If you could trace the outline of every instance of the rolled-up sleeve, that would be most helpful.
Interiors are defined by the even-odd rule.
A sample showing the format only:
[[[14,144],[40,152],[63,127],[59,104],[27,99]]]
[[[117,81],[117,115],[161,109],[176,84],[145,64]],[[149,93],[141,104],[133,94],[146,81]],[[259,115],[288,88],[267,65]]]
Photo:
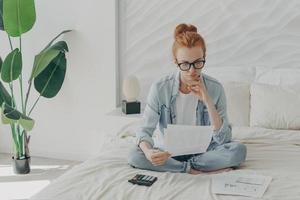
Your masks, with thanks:
[[[160,115],[159,106],[158,93],[157,89],[156,84],[152,84],[150,91],[147,98],[147,103],[144,111],[143,118],[141,126],[137,129],[136,134],[137,139],[135,144],[139,145],[142,141],[148,142],[153,148],[154,142],[152,138],[153,133],[156,128]]]
[[[213,138],[215,142],[216,142],[220,145],[231,141],[232,135],[232,128],[230,124],[229,123],[227,115],[227,109],[225,92],[223,86],[221,86],[220,89],[220,94],[219,99],[218,99],[216,104],[216,108],[222,120],[222,124],[219,130],[215,130],[213,134]]]

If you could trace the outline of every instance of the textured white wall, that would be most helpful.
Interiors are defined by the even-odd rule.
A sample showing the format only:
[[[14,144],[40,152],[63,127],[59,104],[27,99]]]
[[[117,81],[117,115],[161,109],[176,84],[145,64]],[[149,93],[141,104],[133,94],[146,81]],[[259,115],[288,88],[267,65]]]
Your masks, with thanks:
[[[24,79],[29,76],[31,67],[33,62],[32,58],[36,54],[57,34],[64,29],[73,29],[74,31],[68,34],[63,37],[69,44],[70,53],[68,55],[68,66],[64,84],[59,94],[53,99],[41,99],[31,116],[36,120],[36,125],[31,133],[32,137],[30,147],[32,155],[46,156],[51,157],[83,160],[99,151],[104,136],[105,130],[104,123],[109,127],[109,123],[104,121],[103,114],[115,107],[116,92],[115,63],[115,54],[116,48],[115,39],[116,1],[104,0],[87,0],[83,1],[65,0],[52,0],[50,1],[36,1],[37,17],[37,21],[32,32],[26,33],[23,38],[24,44],[23,48],[25,61],[24,68],[26,76]],[[11,148],[11,137],[8,126],[1,125],[0,136],[0,152],[10,152]],[[6,35],[0,32],[0,55],[3,57],[7,54],[8,44]],[[37,96],[33,91],[31,100],[32,103]]]
[[[115,124],[117,120],[119,126],[127,120],[107,118],[103,115],[115,106],[116,93],[115,89],[121,89],[115,82],[122,82],[123,77],[133,73],[140,79],[142,87],[141,97],[145,98],[149,85],[154,79],[175,68],[172,62],[171,49],[173,32],[176,25],[183,22],[195,24],[206,40],[208,48],[207,67],[214,68],[235,66],[245,68],[258,66],[275,67],[299,67],[300,53],[300,2],[295,0],[253,0],[249,1],[231,0],[222,1],[214,0],[120,0],[120,31],[119,35],[120,43],[119,55],[121,67],[116,71],[115,9],[116,5],[115,1],[105,0],[88,0],[82,1],[61,0],[37,1],[38,20],[32,32],[24,35],[25,65],[25,70],[29,75],[32,63],[32,57],[53,37],[63,29],[75,29],[63,38],[68,41],[70,49],[67,75],[61,93],[54,99],[42,99],[31,116],[36,119],[36,126],[32,132],[32,140],[30,146],[32,155],[37,155],[60,158],[78,159],[82,160],[96,154],[105,140],[105,134],[114,132],[119,128]],[[0,126],[0,152],[10,152],[11,146],[11,139],[8,126]],[[0,31],[0,56],[6,55],[8,44],[5,35]],[[120,81],[115,76],[116,72],[120,75]]]
[[[196,25],[206,41],[207,45],[207,68],[238,67],[243,68],[258,67],[289,67],[300,68],[300,2],[296,0],[284,1],[286,0],[228,0],[224,1],[214,0],[136,0],[125,0],[121,2],[120,25],[121,31],[120,38],[121,38],[120,59],[121,64],[120,73],[120,84],[123,78],[133,73],[140,79],[142,89],[140,99],[145,101],[150,83],[156,78],[176,67],[172,62],[171,48],[173,40],[173,32],[176,25],[183,22]]]

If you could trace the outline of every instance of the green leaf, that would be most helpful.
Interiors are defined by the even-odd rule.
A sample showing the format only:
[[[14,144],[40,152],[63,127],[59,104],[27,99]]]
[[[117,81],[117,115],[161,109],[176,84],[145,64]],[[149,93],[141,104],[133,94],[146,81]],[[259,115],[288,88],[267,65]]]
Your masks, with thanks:
[[[3,112],[6,118],[13,121],[14,122],[18,121],[20,118],[20,112],[19,112],[13,108],[4,103],[4,104],[3,108],[2,106]]]
[[[5,113],[1,112],[1,117],[3,125],[4,124],[10,124],[11,123],[11,119],[7,118],[4,114]]]
[[[56,37],[52,39],[42,51],[44,51],[50,47],[55,40],[63,34],[73,31],[71,30],[65,30],[63,31],[56,36]]]
[[[3,62],[1,56],[0,59],[0,73],[1,71]],[[0,1],[1,1],[2,0],[0,0]]]
[[[23,114],[17,110],[13,108],[5,103],[3,103],[2,106],[2,113],[1,118],[2,116],[2,121],[4,124],[13,123],[18,123],[27,131],[31,131],[34,126],[34,120]]]
[[[60,41],[58,42],[44,50],[39,54],[35,57],[34,66],[31,75],[30,80],[31,80],[39,75],[49,64],[52,60],[58,56],[59,52],[64,52],[68,51],[68,47],[66,42],[64,41]]]
[[[4,30],[3,17],[3,0],[0,0],[0,30]]]
[[[10,53],[8,55],[5,59],[1,70],[1,77],[4,82],[10,82],[17,79],[21,73],[22,69],[22,55],[18,48],[17,48]]]
[[[9,93],[8,93],[6,89],[3,85],[1,81],[0,82],[0,104],[2,105],[4,102],[10,106],[12,105],[12,98]]]
[[[48,98],[51,98],[55,96],[59,91],[60,90],[64,80],[66,69],[66,61],[65,54],[61,52],[60,52],[58,56],[48,65],[46,69],[42,72],[34,79],[34,83],[35,89],[39,92],[41,96]]]
[[[34,65],[31,74],[29,81],[30,79],[30,81],[39,75],[49,64],[59,53],[59,52],[63,52],[64,53],[69,51],[67,44],[65,41],[60,41],[56,43],[53,46],[52,44],[59,36],[63,34],[72,31],[70,30],[66,30],[64,31],[63,31],[59,34],[53,39],[51,41],[39,54],[35,56]]]
[[[35,5],[34,0],[3,0],[3,16],[4,28],[8,35],[13,37],[17,37],[26,32],[30,30],[33,26],[36,20],[36,18]]]
[[[34,125],[34,121],[30,118],[25,116],[23,119],[22,115],[19,121],[20,125],[27,131],[29,131],[33,129]]]
[[[64,52],[68,52],[69,51],[67,43],[64,41],[60,41],[56,43],[49,48],[54,49]]]
[[[42,52],[39,54],[35,56],[34,64],[31,75],[30,80],[31,80],[40,74],[49,64],[53,59],[57,57],[60,51],[55,49],[47,49],[46,51]]]

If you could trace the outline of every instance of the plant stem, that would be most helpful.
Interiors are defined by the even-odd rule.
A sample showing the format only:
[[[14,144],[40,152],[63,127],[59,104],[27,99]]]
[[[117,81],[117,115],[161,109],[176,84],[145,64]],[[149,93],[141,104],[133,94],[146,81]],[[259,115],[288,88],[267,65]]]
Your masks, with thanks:
[[[28,145],[30,140],[30,136],[26,134],[28,133],[24,130],[23,131],[24,137],[26,141],[24,142],[25,146],[24,144],[25,148],[25,156],[28,157],[30,156]]]
[[[9,82],[9,86],[11,91],[12,101],[11,99],[12,108],[16,108],[15,98],[14,97],[13,86],[12,81],[10,84]]]
[[[15,126],[14,124],[10,124],[11,126],[12,135],[14,143],[15,156],[18,157],[20,156],[18,155],[20,151],[19,148],[19,144],[17,136],[16,138]]]
[[[26,94],[25,105],[25,111],[26,111],[28,100],[31,88],[32,84],[32,80],[30,80],[29,83],[28,89]]]
[[[22,77],[22,72],[19,77],[20,88],[21,96],[22,111],[22,113],[26,115],[26,111],[24,105],[23,92]]]
[[[20,155],[22,150],[20,148],[20,138],[14,122],[12,125],[11,123],[11,128],[14,144],[16,153],[15,151],[15,154],[16,158],[20,158],[22,156]],[[11,93],[11,98],[12,96],[11,103],[12,107],[15,108],[16,108],[16,105],[14,96],[13,87],[13,83],[11,82],[10,81],[9,85]],[[13,47],[11,39],[9,35],[7,34],[11,50],[12,51],[13,51]],[[21,41],[20,42],[21,44]],[[20,47],[21,49],[21,46]]]
[[[21,130],[20,132],[20,125],[18,125],[19,131],[20,134],[21,132],[21,136],[23,143],[22,147],[21,145],[22,151],[22,156],[29,156],[29,151],[28,147],[29,139],[27,135],[25,130]],[[29,92],[27,96],[26,94],[26,99],[24,103],[23,85],[23,83],[22,72],[19,77],[20,88],[21,96],[22,113],[25,115],[26,115],[26,106],[28,98]],[[23,58],[22,51],[22,38],[20,34],[19,41],[19,43],[20,51]],[[31,87],[31,84],[28,86]]]
[[[22,113],[26,115],[26,111],[24,105],[23,90],[23,85],[22,76],[22,72],[19,77],[20,90],[21,94],[21,101],[22,109]],[[19,40],[19,45],[21,54],[22,56],[22,39],[20,35]]]
[[[39,100],[41,96],[40,94],[39,96],[30,110],[28,114],[28,118],[29,117],[32,111],[36,105]]]
[[[12,82],[10,83],[9,84],[9,85],[11,92],[12,99],[11,102],[13,109],[15,106],[15,101],[13,93],[13,86]],[[7,33],[7,35],[9,42],[11,50],[12,51],[13,51],[13,47],[11,39],[9,35]]]
[[[19,43],[20,53],[22,50],[22,38],[20,34],[19,39]]]
[[[16,129],[15,123],[13,123],[12,126],[12,133],[15,143],[17,152],[16,153],[18,159],[21,156],[19,155],[21,150],[20,149],[20,143],[18,131]],[[9,83],[9,84],[11,90],[12,98],[11,103],[13,108],[16,108],[16,105],[13,91],[13,87],[12,83]]]
[[[13,48],[10,36],[7,34],[10,46],[11,50],[12,52],[13,50]]]
[[[24,156],[24,135],[21,131],[20,126],[19,124],[15,125],[17,126],[17,134],[19,139],[20,149],[20,154],[19,158],[23,158]]]

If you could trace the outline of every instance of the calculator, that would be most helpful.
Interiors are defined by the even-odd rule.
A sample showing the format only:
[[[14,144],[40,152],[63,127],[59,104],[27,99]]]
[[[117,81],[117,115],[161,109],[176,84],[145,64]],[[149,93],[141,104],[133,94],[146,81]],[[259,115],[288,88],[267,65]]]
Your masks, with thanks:
[[[157,180],[157,177],[151,176],[150,175],[136,174],[132,179],[128,180],[128,182],[139,185],[150,186]]]

